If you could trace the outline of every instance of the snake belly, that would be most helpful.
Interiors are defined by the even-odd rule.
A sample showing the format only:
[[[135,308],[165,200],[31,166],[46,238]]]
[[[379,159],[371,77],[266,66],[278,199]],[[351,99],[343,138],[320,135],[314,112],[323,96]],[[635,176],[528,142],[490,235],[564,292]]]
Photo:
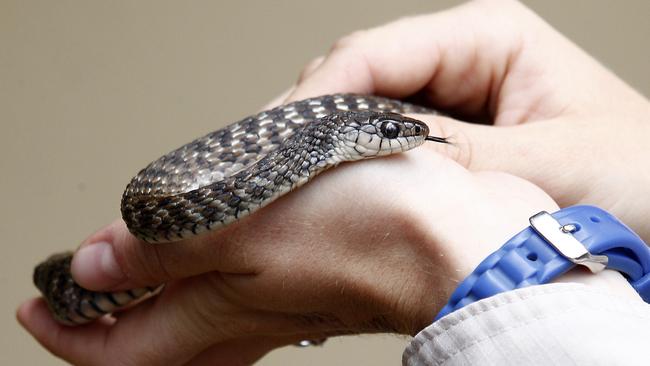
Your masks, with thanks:
[[[127,186],[122,197],[121,212],[130,232],[141,240],[152,243],[176,241],[223,227],[251,213],[305,183],[321,172],[344,161],[351,161],[402,152],[421,145],[428,136],[429,129],[424,123],[401,115],[409,113],[435,114],[431,109],[383,97],[347,94],[333,94],[297,101],[250,116],[195,140],[159,158],[138,173]],[[83,324],[130,304],[155,289],[150,287],[116,292],[97,292],[84,289],[74,282],[70,273],[71,251],[53,255],[35,268],[33,279],[55,319],[66,325]],[[432,137],[434,141],[445,142],[444,138]]]

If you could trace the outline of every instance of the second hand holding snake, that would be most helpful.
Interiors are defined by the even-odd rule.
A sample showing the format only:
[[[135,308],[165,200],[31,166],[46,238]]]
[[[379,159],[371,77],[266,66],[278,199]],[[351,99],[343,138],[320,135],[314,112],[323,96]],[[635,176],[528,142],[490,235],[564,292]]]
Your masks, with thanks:
[[[430,136],[428,125],[402,114],[436,114],[430,109],[382,97],[347,94],[334,94],[302,100],[253,115],[193,141],[159,158],[137,174],[128,185],[122,197],[121,210],[129,231],[141,240],[151,243],[172,242],[224,227],[250,214],[307,182],[318,174],[345,161],[354,161],[403,152],[422,145],[426,140],[448,144],[447,138]],[[156,289],[151,287],[113,292],[100,292],[87,290],[78,285],[71,276],[70,267],[73,253],[65,252],[51,256],[35,268],[33,279],[55,319],[66,325],[84,324],[129,305]]]

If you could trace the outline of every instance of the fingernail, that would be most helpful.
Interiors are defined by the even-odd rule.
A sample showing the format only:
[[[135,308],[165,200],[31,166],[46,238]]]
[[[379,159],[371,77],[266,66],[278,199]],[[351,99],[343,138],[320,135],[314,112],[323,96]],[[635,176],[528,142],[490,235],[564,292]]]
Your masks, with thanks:
[[[71,272],[74,279],[81,285],[93,289],[100,289],[116,285],[126,280],[126,276],[116,261],[112,244],[105,242],[99,242],[85,246],[76,252],[73,258],[71,266]]]

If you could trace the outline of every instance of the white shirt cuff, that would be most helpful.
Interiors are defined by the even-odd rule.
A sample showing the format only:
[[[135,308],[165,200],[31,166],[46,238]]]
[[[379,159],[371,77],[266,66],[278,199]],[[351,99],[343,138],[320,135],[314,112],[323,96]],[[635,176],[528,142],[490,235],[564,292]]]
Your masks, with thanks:
[[[645,364],[650,363],[648,342],[650,334],[650,306],[642,302],[619,297],[581,284],[567,283],[558,283],[524,288],[504,293],[476,302],[445,316],[420,332],[412,341],[403,354],[403,365],[490,365],[583,364],[594,365]]]

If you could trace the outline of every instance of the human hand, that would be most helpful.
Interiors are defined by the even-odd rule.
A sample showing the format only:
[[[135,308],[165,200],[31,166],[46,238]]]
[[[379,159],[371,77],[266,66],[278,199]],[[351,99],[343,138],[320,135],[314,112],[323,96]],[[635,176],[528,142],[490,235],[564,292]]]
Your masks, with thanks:
[[[75,258],[75,277],[83,286],[98,290],[170,282],[162,295],[121,314],[116,322],[108,320],[75,330],[54,324],[41,301],[27,302],[19,311],[19,320],[47,349],[76,364],[161,364],[200,363],[249,364],[269,350],[301,339],[367,331],[394,331],[412,334],[428,323],[456,285],[486,255],[527,224],[526,218],[536,211],[557,209],[552,200],[532,185],[511,176],[493,173],[470,173],[432,153],[433,145],[401,156],[340,167],[245,220],[221,231],[181,243],[154,246],[138,243],[118,222],[87,239],[86,245],[103,241],[110,243],[93,247],[114,248],[117,264],[85,250],[86,260]],[[574,161],[560,160],[569,147],[564,139],[584,127],[582,147],[605,139],[613,112],[606,113],[599,89],[584,91],[594,86],[607,87],[619,97],[606,101],[622,109],[620,98],[629,98],[626,113],[617,117],[633,121],[644,112],[643,100],[519,5],[506,3],[498,9],[504,14],[480,14],[487,5],[474,3],[433,17],[438,24],[430,34],[442,38],[426,49],[420,44],[387,42],[391,32],[380,33],[387,54],[367,54],[353,48],[375,30],[341,42],[321,65],[308,71],[291,98],[339,91],[372,92],[401,97],[421,93],[434,105],[473,117],[493,113],[497,125],[511,125],[536,120],[541,122],[496,130],[483,126],[463,125],[445,118],[428,119],[430,125],[456,137],[456,146],[442,151],[472,170],[502,169],[535,180],[563,204],[575,203],[569,199],[589,183],[586,173],[599,177],[598,185],[575,202],[597,203],[630,222],[616,203],[598,202],[600,188],[612,186],[611,179],[597,174],[599,168],[585,163],[588,151],[578,150]],[[482,36],[481,19],[492,37],[506,34],[515,26],[532,28],[527,37],[536,37],[540,47],[512,53],[506,38],[480,47],[463,47],[463,37]],[[627,122],[616,134],[626,139],[630,128],[638,133],[618,149],[643,149],[639,142],[644,129],[641,122]],[[550,50],[570,58],[568,64],[544,54]],[[475,62],[463,64],[472,51],[485,51],[486,60],[477,52]],[[525,142],[544,140],[549,151]],[[505,159],[523,154],[531,163]],[[475,30],[458,29],[452,24],[466,24]],[[508,12],[522,15],[518,20],[508,19]],[[411,20],[397,22],[402,32]],[[439,45],[450,52],[435,54]],[[598,157],[604,167],[613,162]],[[410,49],[393,53],[390,47]],[[625,172],[629,165],[614,167]],[[432,57],[421,56],[433,49]],[[561,177],[550,174],[561,169]],[[642,212],[631,205],[630,212]],[[126,280],[115,278],[126,273]],[[638,178],[632,185],[646,181]],[[362,185],[358,182],[382,182]]]
[[[635,230],[641,237],[650,243],[650,228],[647,224],[650,204],[643,200],[650,185],[650,171],[647,167],[650,156],[650,103],[521,4],[514,1],[474,1],[445,12],[407,18],[373,29],[354,33],[338,41],[326,57],[316,59],[305,68],[297,84],[287,95],[286,101],[335,92],[378,94],[398,98],[414,98],[467,119],[487,121],[498,127],[463,123],[448,118],[426,121],[436,133],[454,138],[456,149],[441,145],[439,150],[472,171],[491,170],[504,171],[527,179],[544,189],[562,206],[581,203],[594,204],[610,211]]]
[[[20,322],[49,350],[73,364],[175,364],[192,363],[249,364],[271,349],[305,339],[360,332],[394,332],[414,334],[428,324],[458,283],[480,260],[527,224],[527,217],[540,210],[556,210],[554,202],[538,188],[518,178],[498,173],[469,173],[454,162],[434,153],[431,143],[420,148],[398,156],[343,165],[241,221],[219,231],[177,243],[149,245],[135,240],[120,220],[88,238],[75,258],[72,271],[80,284],[91,289],[128,288],[168,282],[162,294],[117,315],[117,321],[106,319],[83,327],[69,328],[53,322],[42,300],[32,300],[21,307],[18,314]],[[112,248],[116,262],[97,252],[102,248]]]

